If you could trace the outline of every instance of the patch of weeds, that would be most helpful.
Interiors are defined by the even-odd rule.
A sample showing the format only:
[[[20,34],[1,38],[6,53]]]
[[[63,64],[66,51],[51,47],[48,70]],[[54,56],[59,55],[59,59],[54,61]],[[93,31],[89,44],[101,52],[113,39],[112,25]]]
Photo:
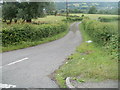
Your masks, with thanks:
[[[84,83],[85,81],[85,80],[74,77],[71,79],[74,80],[80,83]]]

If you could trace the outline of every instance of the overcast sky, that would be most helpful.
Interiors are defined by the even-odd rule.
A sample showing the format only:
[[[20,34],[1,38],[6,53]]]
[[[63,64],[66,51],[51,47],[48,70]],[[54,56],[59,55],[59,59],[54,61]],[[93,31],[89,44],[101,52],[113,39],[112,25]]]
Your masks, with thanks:
[[[69,0],[66,1],[72,2],[119,2],[120,0]],[[56,1],[65,1],[67,0],[55,0]]]
[[[68,2],[119,2],[120,0],[67,0]],[[46,2],[46,1],[49,2],[49,1],[56,1],[56,2],[66,2],[66,0],[33,0],[33,2]],[[5,1],[8,1],[8,2],[14,2],[15,0],[5,0]],[[0,0],[0,4],[1,2],[4,1],[4,0]],[[25,1],[25,0],[20,0],[20,1]],[[32,0],[31,0],[32,1]]]

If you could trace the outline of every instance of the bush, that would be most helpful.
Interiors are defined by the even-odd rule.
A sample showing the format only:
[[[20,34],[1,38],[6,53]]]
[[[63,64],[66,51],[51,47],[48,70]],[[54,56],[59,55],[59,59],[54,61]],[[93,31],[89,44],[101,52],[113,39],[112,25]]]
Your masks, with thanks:
[[[81,21],[83,20],[83,17],[78,17],[74,16],[76,17],[72,16],[74,17],[67,17],[67,19],[63,19],[62,21],[68,22]]]
[[[99,17],[99,19],[98,17],[99,21],[103,22],[107,22],[119,20],[119,18],[117,17]]]
[[[10,27],[6,28],[4,27],[2,31],[2,44],[3,46],[14,45],[19,44],[23,42],[30,41],[30,42],[35,41],[42,40],[44,38],[50,37],[65,31],[67,30],[67,25],[64,23],[60,23],[62,24],[54,24],[38,25],[28,24],[24,24],[18,25],[20,24],[15,24]]]
[[[89,35],[92,39],[93,41],[102,46],[104,46],[109,50],[112,52],[116,52],[117,54],[118,46],[118,32],[116,32],[115,27],[108,23],[105,23],[93,20],[86,19],[84,20],[83,21],[83,25],[84,29]]]
[[[70,21],[82,21],[83,18],[81,17],[68,17],[67,19]]]
[[[50,24],[48,22],[42,21],[32,21],[32,24],[40,25],[41,24]]]

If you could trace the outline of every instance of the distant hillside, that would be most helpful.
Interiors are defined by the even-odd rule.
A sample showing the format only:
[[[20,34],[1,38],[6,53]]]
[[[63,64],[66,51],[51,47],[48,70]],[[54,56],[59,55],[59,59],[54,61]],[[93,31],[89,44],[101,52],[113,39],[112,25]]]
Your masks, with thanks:
[[[104,10],[109,9],[113,9],[118,8],[118,3],[116,2],[70,2],[68,3],[69,9],[88,9],[92,6],[96,6],[98,10],[99,9],[103,9]],[[56,2],[56,7],[58,10],[63,9],[67,8],[66,7],[66,3],[64,2]]]

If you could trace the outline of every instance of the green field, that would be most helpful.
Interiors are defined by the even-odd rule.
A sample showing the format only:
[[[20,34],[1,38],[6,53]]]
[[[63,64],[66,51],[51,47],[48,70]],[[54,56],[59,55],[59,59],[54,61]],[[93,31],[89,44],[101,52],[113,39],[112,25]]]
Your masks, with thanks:
[[[33,21],[38,21],[51,23],[58,23],[63,22],[61,21],[67,17],[61,16],[55,16],[49,15],[51,16],[47,16],[43,18],[33,19]]]
[[[100,17],[118,17],[118,15],[110,15],[98,14],[69,14],[71,15],[75,15],[79,16],[83,15],[87,16],[91,19],[95,19],[96,20]]]

